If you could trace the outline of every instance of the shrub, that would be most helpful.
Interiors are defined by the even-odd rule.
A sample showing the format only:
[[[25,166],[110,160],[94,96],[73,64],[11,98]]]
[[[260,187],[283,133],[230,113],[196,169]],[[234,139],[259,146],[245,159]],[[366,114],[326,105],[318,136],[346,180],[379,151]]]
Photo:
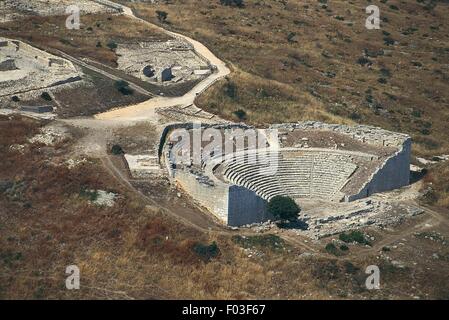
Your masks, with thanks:
[[[20,100],[21,99],[17,96],[14,96],[10,99],[14,102],[19,102]]]
[[[300,209],[293,199],[289,197],[285,196],[274,196],[268,203],[268,211],[275,217],[279,219],[288,220],[292,220],[297,218],[300,211]]]
[[[116,144],[112,146],[111,150],[112,154],[117,155],[121,155],[125,153],[121,146]]]
[[[271,234],[264,235],[244,236],[236,235],[232,237],[232,241],[242,247],[248,249],[255,248],[259,250],[269,250],[273,251],[284,250],[287,245],[285,241],[277,235]]]
[[[357,271],[361,270],[352,263],[348,261],[347,261],[344,263],[345,271],[350,274],[355,274]]]
[[[355,121],[360,120],[361,118],[360,114],[354,111],[352,112],[351,112],[349,116],[350,118],[351,119]]]
[[[220,0],[220,2],[222,5],[229,6],[243,7],[244,5],[244,1],[242,0]]]
[[[370,65],[372,64],[371,60],[367,59],[369,58],[364,57],[360,57],[359,59],[358,57],[357,63],[363,66],[366,65]]]
[[[130,85],[129,84],[127,81],[122,80],[118,80],[115,82],[115,86],[118,88],[126,87]]]
[[[340,252],[339,252],[337,247],[332,243],[328,243],[325,247],[325,249],[327,252],[336,256],[340,255]]]
[[[309,226],[307,222],[303,221],[304,220],[296,219],[298,220],[290,221],[281,221],[276,223],[277,227],[281,229],[283,229],[308,230]]]
[[[420,110],[413,110],[411,114],[412,114],[413,117],[420,118],[421,116],[422,115]]]
[[[117,43],[111,40],[111,42],[110,40],[107,44],[107,48],[108,47],[112,50],[113,50],[117,48]]]
[[[129,83],[123,80],[117,80],[115,83],[116,88],[124,95],[129,95],[133,94],[134,90],[129,87]]]
[[[96,190],[91,190],[84,188],[80,191],[80,196],[87,199],[92,202],[97,200],[98,198],[98,191]]]
[[[417,30],[418,32],[418,29],[413,27],[411,27],[406,29],[402,32],[400,32],[404,35],[410,35],[416,32]]]
[[[288,43],[289,42],[291,43],[296,42],[294,38],[296,37],[296,33],[294,32],[290,32],[287,36]]]
[[[349,247],[347,245],[343,244],[341,245],[340,246],[340,250],[343,251],[348,251],[349,249]]]
[[[364,234],[362,232],[355,230],[347,234],[348,233],[342,233],[339,235],[339,239],[344,242],[348,243],[352,243],[355,242],[361,244],[371,245],[371,243],[366,239]]]
[[[390,77],[391,75],[391,73],[389,69],[385,68],[381,68],[380,70],[381,74],[385,77]]]
[[[422,128],[421,130],[420,128],[420,133],[423,135],[430,135],[430,130],[427,128]]]
[[[383,38],[385,45],[393,45],[395,44],[395,40],[393,38],[389,37],[385,37]]]
[[[52,99],[49,93],[48,92],[44,92],[41,94],[41,98],[42,98],[47,101],[52,101]]]
[[[65,45],[72,45],[70,41],[64,38],[58,40],[60,41],[60,42]]]
[[[195,244],[193,248],[193,250],[203,261],[208,262],[212,259],[216,257],[220,254],[220,251],[216,242],[215,241],[210,245],[206,245],[199,243]]]
[[[431,11],[436,7],[437,3],[437,1],[431,0],[430,1],[426,1],[424,7],[425,10]]]
[[[234,82],[228,81],[225,86],[225,91],[226,95],[232,99],[236,99],[237,97],[237,87]]]
[[[233,112],[234,115],[240,120],[245,120],[246,118],[246,112],[244,110],[240,109],[238,110]]]
[[[165,23],[168,17],[168,13],[164,11],[157,10],[156,13],[157,17],[159,21],[159,22],[164,23]]]

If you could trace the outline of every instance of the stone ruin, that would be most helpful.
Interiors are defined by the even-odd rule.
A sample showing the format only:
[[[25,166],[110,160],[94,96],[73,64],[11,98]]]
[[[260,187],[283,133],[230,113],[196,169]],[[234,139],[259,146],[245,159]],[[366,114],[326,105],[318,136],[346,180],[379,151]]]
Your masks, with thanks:
[[[157,78],[159,82],[162,82],[171,81],[174,76],[173,75],[172,71],[172,67],[168,67],[164,68],[160,71],[158,76]]]
[[[43,89],[81,80],[82,73],[69,61],[55,56],[31,46],[23,42],[0,37],[0,97]]]
[[[127,169],[129,170],[129,175],[134,179],[142,179],[151,178],[157,176],[161,174],[161,169],[157,160],[157,156],[153,155],[143,154],[145,155],[139,155],[125,154],[124,157],[126,161],[127,165]]]
[[[121,43],[116,50],[118,58],[118,68],[128,74],[144,81],[156,83],[160,85],[169,85],[173,84],[199,80],[205,77],[212,72],[212,68],[205,59],[196,53],[192,45],[180,39],[172,39],[167,41],[150,41],[135,43]]]
[[[302,207],[316,208],[330,203],[335,209],[341,204],[343,214],[333,212],[338,221],[342,220],[346,213],[354,210],[344,209],[343,203],[357,203],[372,195],[400,188],[409,185],[411,140],[408,135],[393,132],[374,127],[360,125],[356,126],[334,125],[317,122],[303,122],[290,124],[276,124],[267,129],[259,130],[265,136],[267,144],[254,149],[244,148],[225,155],[219,151],[202,160],[200,164],[181,162],[179,158],[184,155],[176,143],[170,142],[177,126],[168,126],[161,140],[159,159],[169,173],[172,180],[189,194],[200,205],[209,211],[225,224],[232,226],[239,226],[265,222],[273,219],[267,211],[267,202],[276,195],[290,196]],[[210,127],[223,131],[250,128],[245,126],[232,124],[210,124],[199,129],[204,130]],[[322,216],[317,217],[313,220],[319,224],[335,221]],[[192,125],[178,124],[193,135]],[[365,207],[362,202],[363,210],[355,210],[361,214],[357,218],[364,215]],[[273,131],[277,133],[276,139],[271,138]],[[203,151],[207,143],[203,142],[201,146]],[[272,167],[275,162],[275,171]]]

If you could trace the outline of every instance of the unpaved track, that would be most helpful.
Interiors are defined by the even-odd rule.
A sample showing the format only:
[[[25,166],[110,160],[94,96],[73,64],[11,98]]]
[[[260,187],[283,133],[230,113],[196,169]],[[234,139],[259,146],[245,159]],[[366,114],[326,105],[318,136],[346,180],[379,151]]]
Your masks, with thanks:
[[[198,84],[187,93],[179,97],[159,97],[134,105],[114,110],[96,115],[95,119],[111,119],[118,118],[122,120],[139,120],[152,118],[154,115],[154,108],[159,107],[167,107],[180,105],[185,106],[193,104],[196,97],[203,92],[217,81],[230,74],[230,69],[203,44],[186,36],[166,30],[159,26],[151,23],[143,19],[136,17],[131,8],[109,1],[103,0],[98,3],[109,3],[113,7],[121,7],[123,14],[142,23],[147,24],[156,29],[170,36],[187,42],[191,44],[196,52],[198,54],[207,60],[212,65],[216,68],[215,72]]]
[[[90,70],[100,74],[110,79],[115,81],[119,81],[120,80],[125,81],[125,80],[108,72],[91,65],[81,60],[67,54],[59,50],[56,50],[57,54],[62,57],[70,61],[75,64],[79,65]],[[135,84],[131,82],[127,81],[129,83],[129,87],[142,94],[149,97],[154,97],[155,95],[154,94]]]
[[[158,202],[143,194],[136,189],[120,169],[117,168],[111,160],[109,156],[100,157],[103,165],[114,178],[124,187],[138,196],[146,204],[154,207],[163,209],[166,213],[173,217],[178,221],[197,230],[204,232],[213,232],[216,234],[229,234],[231,231],[215,222],[205,214],[198,211],[187,216],[183,214],[185,212],[176,212],[162,205]]]

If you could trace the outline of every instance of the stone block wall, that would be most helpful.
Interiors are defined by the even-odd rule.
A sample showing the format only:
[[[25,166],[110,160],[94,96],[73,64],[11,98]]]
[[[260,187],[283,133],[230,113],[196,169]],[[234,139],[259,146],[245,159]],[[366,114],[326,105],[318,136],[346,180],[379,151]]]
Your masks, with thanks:
[[[409,137],[403,144],[399,151],[385,161],[368,180],[367,182],[357,194],[346,196],[344,201],[351,201],[363,198],[371,195],[375,193],[388,191],[400,188],[408,185],[410,181],[410,164],[411,140]]]
[[[228,213],[228,225],[233,226],[240,226],[248,224],[263,222],[269,220],[273,220],[272,215],[267,212],[267,204],[265,200],[260,197],[254,192],[246,188],[235,185],[231,185],[229,188]]]
[[[195,175],[185,171],[177,170],[175,174],[175,178],[178,184],[203,207],[213,214],[224,223],[230,226],[239,226],[271,220],[272,216],[266,211],[266,201],[261,198],[252,191],[240,186],[223,184],[212,186],[202,183],[196,179]]]
[[[226,224],[228,223],[228,202],[229,186],[225,185],[220,185],[212,186],[199,182],[196,178],[196,176],[188,172],[181,170],[175,170],[175,178],[178,184],[194,199],[203,207],[205,208]]]

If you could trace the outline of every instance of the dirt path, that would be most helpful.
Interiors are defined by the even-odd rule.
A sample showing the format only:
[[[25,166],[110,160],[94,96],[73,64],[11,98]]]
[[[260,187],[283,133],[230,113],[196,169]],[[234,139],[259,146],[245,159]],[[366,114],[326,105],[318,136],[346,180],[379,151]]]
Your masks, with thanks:
[[[146,119],[151,119],[154,115],[154,108],[159,107],[165,107],[181,105],[185,106],[193,104],[196,97],[216,82],[221,79],[230,74],[230,69],[203,44],[186,36],[166,30],[159,26],[142,19],[135,16],[132,10],[126,6],[109,1],[101,0],[101,4],[110,3],[110,6],[115,8],[120,7],[125,15],[148,25],[170,36],[187,42],[193,46],[195,52],[208,61],[214,67],[215,71],[205,79],[198,84],[187,93],[180,97],[159,97],[134,105],[106,112],[96,115],[95,118],[100,120],[117,118],[133,120]]]
[[[435,217],[431,216],[429,218],[422,222],[418,224],[414,224],[400,231],[400,232],[389,235],[386,236],[379,241],[375,242],[372,246],[368,247],[361,247],[357,248],[356,252],[353,252],[341,258],[346,259],[353,257],[359,258],[363,256],[367,256],[375,252],[380,252],[383,247],[391,247],[395,243],[412,235],[417,232],[430,228],[429,226],[435,227],[434,226],[438,225],[438,221],[435,225]]]
[[[100,74],[112,80],[117,81],[121,80],[125,82],[125,80],[106,71],[91,65],[81,60],[67,54],[59,50],[55,50],[59,56],[68,60],[75,64],[79,65],[92,71]],[[156,96],[152,93],[139,86],[134,83],[127,81],[129,83],[129,87],[143,95],[150,97]]]
[[[114,178],[129,191],[137,195],[147,205],[154,207],[163,209],[166,213],[175,218],[182,223],[197,230],[208,233],[212,231],[216,233],[226,234],[230,231],[223,226],[220,226],[211,219],[201,212],[193,212],[193,214],[186,211],[175,211],[143,194],[135,188],[122,171],[115,166],[108,155],[100,158],[103,165]]]

